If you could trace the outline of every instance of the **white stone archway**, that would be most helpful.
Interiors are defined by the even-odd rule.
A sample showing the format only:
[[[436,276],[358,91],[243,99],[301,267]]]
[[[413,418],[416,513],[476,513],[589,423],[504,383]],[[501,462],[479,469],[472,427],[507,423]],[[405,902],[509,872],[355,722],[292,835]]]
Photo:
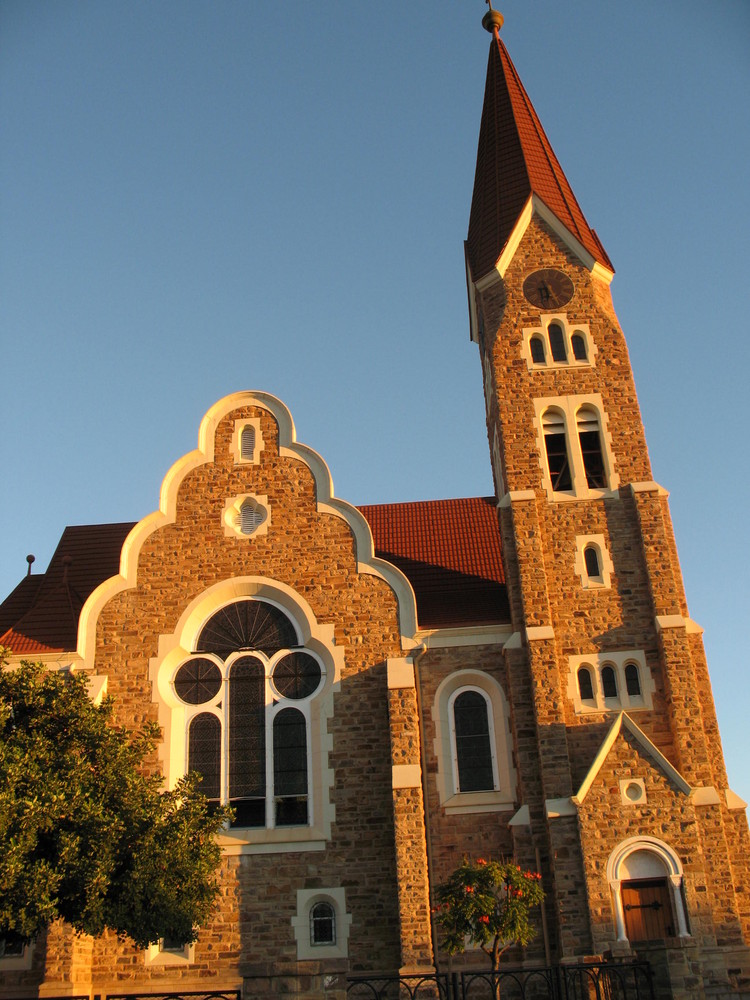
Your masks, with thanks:
[[[650,836],[638,836],[624,841],[615,848],[608,860],[606,872],[611,894],[615,923],[617,944],[629,944],[622,898],[622,883],[631,879],[666,878],[670,887],[671,902],[676,923],[678,938],[690,938],[682,893],[683,869],[679,856],[665,843]]]

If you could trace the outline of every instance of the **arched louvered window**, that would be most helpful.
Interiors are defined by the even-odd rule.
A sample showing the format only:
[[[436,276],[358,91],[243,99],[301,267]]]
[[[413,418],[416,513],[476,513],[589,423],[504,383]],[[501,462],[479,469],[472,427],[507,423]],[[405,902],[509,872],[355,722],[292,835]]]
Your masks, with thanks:
[[[329,902],[317,902],[310,908],[310,945],[335,945],[336,939],[335,909]]]
[[[594,545],[588,545],[584,550],[584,558],[587,576],[590,578],[597,578],[601,577],[601,571],[600,558],[598,548]]]
[[[246,598],[219,609],[202,627],[196,643],[196,654],[180,665],[173,678],[174,693],[187,711],[187,768],[203,775],[202,790],[209,799],[228,803],[235,810],[233,825],[252,828],[308,825],[310,813],[308,732],[310,704],[322,687],[325,673],[317,656],[297,647],[297,632],[291,620],[279,608],[264,601]]]
[[[242,459],[248,461],[252,461],[254,457],[256,436],[255,428],[251,425],[247,425],[241,430],[240,441],[240,454]]]
[[[627,694],[631,697],[638,697],[642,695],[639,670],[637,664],[630,662],[625,665],[625,678]]]
[[[565,341],[562,327],[556,323],[551,323],[548,328],[548,334],[552,359],[556,362],[567,362],[567,355]]]
[[[534,364],[543,365],[546,363],[544,344],[542,338],[539,336],[533,336],[529,342],[531,357]]]
[[[577,673],[577,677],[580,697],[582,701],[594,701],[594,694],[591,673],[588,667],[580,667]]]
[[[618,698],[618,692],[616,674],[614,668],[610,665],[606,665],[602,668],[601,675],[602,690],[605,698]]]
[[[587,361],[587,355],[586,342],[584,337],[581,333],[575,332],[571,338],[571,343],[574,359],[578,361]]]
[[[463,792],[486,790],[495,789],[495,769],[493,763],[492,740],[490,724],[490,711],[487,699],[483,693],[474,689],[467,689],[459,692],[453,697],[452,714],[455,768],[457,773],[458,791]]]
[[[606,488],[607,484],[601,442],[599,416],[593,408],[585,406],[579,409],[576,416],[576,422],[583,463],[587,484],[590,489]]]
[[[570,491],[572,487],[571,473],[567,445],[564,416],[556,410],[547,410],[542,417],[542,423],[549,475],[553,491]]]

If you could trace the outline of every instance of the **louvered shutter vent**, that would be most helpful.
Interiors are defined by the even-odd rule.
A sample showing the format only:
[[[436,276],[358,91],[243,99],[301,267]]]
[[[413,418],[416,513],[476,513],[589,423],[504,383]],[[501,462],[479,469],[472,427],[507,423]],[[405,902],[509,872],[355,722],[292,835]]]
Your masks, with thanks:
[[[255,445],[255,429],[251,426],[245,426],[241,432],[240,445],[240,452],[242,459],[251,461],[254,457]]]
[[[250,501],[246,500],[242,505],[240,509],[240,529],[243,534],[248,535],[252,534],[262,522],[263,518],[263,511]]]

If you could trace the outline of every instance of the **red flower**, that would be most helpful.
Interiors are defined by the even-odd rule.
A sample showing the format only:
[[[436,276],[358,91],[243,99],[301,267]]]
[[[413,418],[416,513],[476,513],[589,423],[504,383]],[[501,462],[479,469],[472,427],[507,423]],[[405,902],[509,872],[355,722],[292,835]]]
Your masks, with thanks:
[[[468,884],[465,888],[466,893],[473,893],[474,891],[474,887]]]
[[[486,865],[487,863],[486,859],[482,858],[478,858],[476,862],[477,865],[480,866]]]
[[[485,915],[483,915],[478,918],[478,922],[485,924],[489,924],[490,920],[489,916]]]

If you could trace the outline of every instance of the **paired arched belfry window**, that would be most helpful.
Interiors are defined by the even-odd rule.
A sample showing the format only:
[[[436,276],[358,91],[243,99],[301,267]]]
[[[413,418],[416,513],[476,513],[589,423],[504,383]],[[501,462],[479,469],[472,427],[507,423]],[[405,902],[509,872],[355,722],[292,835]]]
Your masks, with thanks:
[[[587,495],[588,490],[602,490],[615,488],[618,478],[611,475],[612,461],[605,448],[601,414],[598,408],[587,401],[583,402],[580,397],[561,397],[553,401],[535,400],[540,421],[547,468],[547,489],[553,494]]]
[[[174,691],[187,710],[187,768],[203,775],[202,789],[209,799],[230,804],[235,810],[234,825],[246,827],[272,827],[306,825],[309,820],[309,702],[320,689],[323,675],[319,659],[299,647],[295,626],[282,610],[267,602],[247,598],[222,608],[209,618],[198,635],[194,655],[178,668],[174,677]]]

